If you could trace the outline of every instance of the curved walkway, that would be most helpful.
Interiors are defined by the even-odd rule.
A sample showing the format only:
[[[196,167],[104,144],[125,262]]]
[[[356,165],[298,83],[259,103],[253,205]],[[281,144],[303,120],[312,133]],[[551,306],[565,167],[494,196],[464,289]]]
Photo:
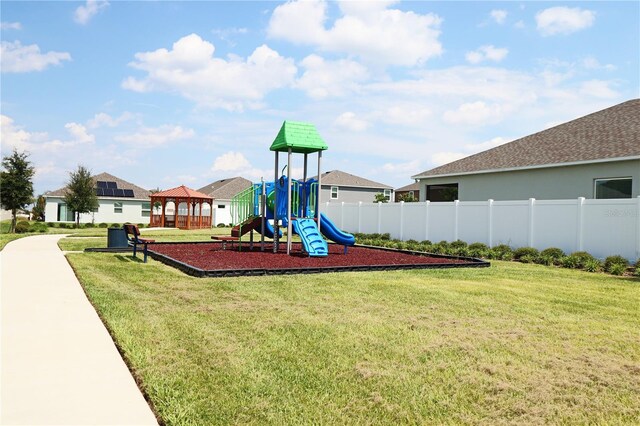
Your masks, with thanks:
[[[157,422],[104,326],[86,297],[76,277],[56,242],[65,235],[44,235],[18,239],[8,244],[0,254],[1,280],[1,340],[0,425],[18,424],[153,425]]]

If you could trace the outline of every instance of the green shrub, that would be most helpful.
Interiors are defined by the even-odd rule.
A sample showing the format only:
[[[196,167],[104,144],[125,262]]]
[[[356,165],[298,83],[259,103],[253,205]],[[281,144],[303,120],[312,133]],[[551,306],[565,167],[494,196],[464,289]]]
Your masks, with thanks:
[[[29,231],[30,232],[35,232],[44,233],[48,232],[48,228],[46,224],[42,222],[35,222],[30,226]]]
[[[18,221],[16,224],[15,228],[15,232],[18,233],[26,233],[30,231],[30,225],[28,221]]]
[[[137,225],[139,229],[141,229],[145,227],[146,225],[143,223],[138,223]]]
[[[98,227],[101,228],[108,228],[108,224],[103,222],[103,223],[98,224]]]
[[[513,260],[513,253],[511,247],[505,244],[501,244],[492,248],[489,252],[489,258],[493,259],[502,260]]]
[[[90,222],[84,224],[84,228],[94,228],[95,226],[95,224]]]
[[[584,265],[584,269],[589,272],[598,272],[601,270],[602,266],[601,262],[597,259],[588,259],[590,260],[586,260]]]
[[[463,241],[458,239],[459,240],[454,241],[449,244],[450,247],[454,248],[467,247],[468,245],[467,243]]]
[[[621,265],[626,271],[626,269],[629,265],[629,263],[627,259],[621,256],[617,255],[612,255],[614,256],[609,256],[605,259],[604,264],[604,270],[607,272],[611,273],[612,267],[613,269],[615,265]],[[613,275],[617,275],[619,274],[615,274]]]
[[[451,247],[449,251],[452,255],[464,257],[468,257],[470,256],[470,252],[467,246],[463,247]]]
[[[560,259],[556,259],[552,256],[548,255],[541,255],[543,254],[539,255],[535,261],[536,263],[547,266],[551,266],[555,264],[559,263]]]
[[[426,245],[430,246],[434,244],[429,240],[424,240],[420,242],[422,245]]]
[[[227,226],[223,223],[218,224],[216,227],[221,228],[223,228]]]
[[[564,257],[560,259],[560,263],[562,267],[572,269],[576,269],[581,267],[582,263],[581,259],[577,256],[571,255]]]
[[[534,259],[536,259],[539,255],[539,251],[536,249],[532,247],[521,247],[513,251],[513,258],[516,260],[520,260],[522,257],[527,256],[529,260]],[[532,262],[528,262],[526,263],[530,263]]]
[[[60,223],[59,222],[58,227],[62,229],[66,229],[68,228],[68,224],[66,223]]]
[[[577,268],[584,268],[585,265],[587,261],[595,259],[592,255],[587,252],[583,251],[579,251],[571,254],[571,256],[572,256],[578,259],[578,264]]]
[[[607,272],[608,272],[613,275],[617,275],[619,276],[624,274],[626,270],[626,266],[623,265],[618,263],[613,263],[615,264],[612,264]]]
[[[118,223],[114,223],[109,227],[114,228],[122,228],[122,225]]]
[[[634,275],[640,277],[640,257],[635,263],[634,265],[633,265],[635,269],[634,270]]]
[[[564,251],[563,250],[559,248],[551,247],[552,248],[547,248],[541,251],[540,253],[540,257],[549,257],[553,259],[553,263],[558,263],[565,255]]]
[[[482,243],[476,242],[477,243],[473,243],[468,246],[469,254],[470,256],[478,258],[484,258],[488,257],[489,249],[487,245]]]
[[[527,254],[523,254],[525,255],[521,255],[517,260],[523,263],[535,263],[538,257],[537,255]]]
[[[47,222],[46,225],[49,227],[55,227],[55,223],[51,222]]]

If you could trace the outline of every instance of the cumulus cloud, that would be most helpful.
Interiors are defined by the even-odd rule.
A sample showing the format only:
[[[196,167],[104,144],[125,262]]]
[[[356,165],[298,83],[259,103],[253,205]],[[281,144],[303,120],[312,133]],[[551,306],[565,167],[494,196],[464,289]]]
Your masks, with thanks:
[[[344,112],[334,121],[335,125],[343,129],[351,131],[364,131],[369,127],[369,123],[365,120],[358,118],[355,113],[351,112]]]
[[[87,0],[85,4],[80,6],[75,10],[74,15],[74,21],[79,24],[84,25],[88,24],[91,19],[100,12],[108,7],[109,5],[108,1],[102,0]]]
[[[2,72],[13,73],[20,73],[36,71],[41,71],[52,65],[60,65],[62,61],[71,60],[71,55],[66,52],[53,52],[41,53],[39,46],[35,44],[25,46],[19,41],[9,42],[3,40],[0,44],[0,60]]]
[[[580,89],[580,93],[586,95],[597,98],[606,99],[614,99],[620,96],[620,93],[611,88],[612,82],[608,81],[600,80],[590,80],[582,83]]]
[[[434,165],[438,166],[452,162],[460,159],[504,144],[511,140],[501,137],[496,137],[484,142],[472,144],[467,144],[463,146],[463,150],[460,152],[441,152],[435,153],[431,156],[431,160]]]
[[[569,34],[592,26],[595,20],[596,14],[594,11],[582,9],[577,7],[573,8],[565,7],[551,7],[537,13],[535,17],[538,31],[544,36],[550,36],[560,34]]]
[[[449,110],[444,113],[443,120],[448,123],[455,124],[464,124],[477,125],[494,123],[500,120],[504,112],[501,106],[495,104],[491,105],[481,101],[461,104],[456,110]]]
[[[354,61],[346,59],[333,61],[328,61],[318,55],[312,54],[303,59],[300,64],[305,70],[301,78],[296,81],[295,87],[305,91],[310,98],[317,99],[323,99],[328,97],[343,96],[359,91],[359,84],[367,79],[369,75],[367,69],[360,64]]]
[[[412,66],[423,63],[432,57],[439,56],[443,50],[439,39],[441,18],[433,14],[420,14],[388,8],[393,2],[339,2],[342,16],[334,21],[332,26],[328,28],[324,25],[327,20],[327,3],[323,1],[294,1],[277,6],[271,17],[267,31],[270,37],[282,39],[298,44],[309,44],[325,51],[341,53],[356,56],[369,63],[384,65],[395,65]]]
[[[0,126],[2,145],[3,150],[8,152],[13,150],[24,151],[30,149],[31,147],[30,141],[32,136],[31,134],[15,124],[13,119],[4,115],[0,115]]]
[[[215,159],[212,167],[212,171],[217,172],[234,172],[243,171],[251,168],[251,164],[249,162],[243,154],[239,152],[230,151],[226,153],[219,156]]]
[[[136,147],[147,148],[151,148],[161,146],[173,142],[191,139],[195,134],[194,130],[190,129],[185,129],[181,126],[164,125],[154,128],[144,127],[132,134],[116,136],[115,139],[116,141],[135,145]]]
[[[125,89],[140,92],[163,91],[176,93],[203,106],[224,108],[230,110],[242,110],[247,107],[258,108],[264,96],[272,90],[290,85],[293,81],[297,70],[292,59],[282,57],[275,51],[264,45],[257,48],[246,60],[233,56],[226,60],[214,57],[215,47],[212,43],[204,40],[197,34],[192,34],[182,38],[174,43],[171,50],[162,48],[154,51],[135,53],[136,61],[129,64],[133,68],[146,72],[146,76],[141,79],[130,77],[125,80],[122,85]]]
[[[47,133],[28,132],[22,126],[16,125],[13,119],[7,116],[1,115],[1,128],[2,152],[13,150],[36,152],[49,154],[63,151],[70,148],[76,148],[81,145],[91,144],[95,142],[95,136],[89,133],[83,125],[73,122],[68,123],[64,126],[70,137],[63,139],[50,139]]]
[[[503,24],[505,21],[508,14],[507,11],[503,10],[495,9],[497,10],[492,10],[490,13],[490,17],[498,24]]]
[[[582,64],[584,68],[592,70],[600,70],[613,71],[617,69],[616,65],[610,64],[601,64],[596,58],[592,56],[588,56],[583,59]]]
[[[103,112],[95,114],[93,118],[87,122],[87,126],[93,129],[101,127],[116,127],[122,123],[130,120],[134,118],[134,115],[128,112],[125,112],[118,117],[115,118]]]
[[[508,53],[508,49],[504,48],[497,48],[492,45],[485,45],[478,48],[477,50],[468,52],[466,54],[466,59],[469,63],[473,64],[477,64],[484,61],[491,60],[489,61],[499,62],[506,57]]]
[[[21,30],[22,26],[20,22],[1,22],[0,25],[0,29],[3,30]]]
[[[432,114],[431,110],[420,103],[404,103],[390,106],[381,111],[377,112],[376,115],[380,120],[386,123],[397,125],[406,125],[411,126],[423,124]]]

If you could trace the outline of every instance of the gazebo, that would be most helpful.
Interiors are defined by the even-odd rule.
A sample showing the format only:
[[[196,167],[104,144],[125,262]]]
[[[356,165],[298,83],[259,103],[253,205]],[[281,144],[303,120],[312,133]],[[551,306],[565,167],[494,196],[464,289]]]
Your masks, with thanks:
[[[157,227],[173,227],[183,229],[202,229],[212,227],[213,203],[213,198],[207,195],[182,185],[168,190],[157,192],[151,195],[151,205],[150,226]],[[169,203],[173,203],[173,210],[166,208]],[[209,212],[205,216],[203,207],[208,207]],[[154,210],[160,208],[161,214],[154,214]]]

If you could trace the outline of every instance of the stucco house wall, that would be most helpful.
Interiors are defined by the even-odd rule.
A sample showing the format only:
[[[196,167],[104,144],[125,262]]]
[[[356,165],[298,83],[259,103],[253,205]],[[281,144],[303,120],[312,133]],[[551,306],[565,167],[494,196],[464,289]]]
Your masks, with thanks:
[[[129,222],[138,224],[139,223],[149,224],[149,216],[142,216],[142,203],[150,204],[148,200],[122,199],[124,198],[114,199],[109,199],[101,198],[99,201],[99,207],[97,212],[80,214],[80,223],[109,223],[107,224]],[[58,206],[65,203],[63,197],[48,196],[46,200],[45,211],[45,221],[50,222],[69,222],[65,220],[58,221]],[[116,213],[114,206],[116,202],[122,203],[122,213]]]
[[[321,197],[321,202],[344,202],[349,203],[360,202],[360,201],[369,203],[374,201],[376,194],[382,193],[385,190],[382,188],[378,189],[372,188],[362,188],[346,187],[338,185],[326,185],[322,184]],[[338,199],[331,198],[331,186],[338,186]]]

